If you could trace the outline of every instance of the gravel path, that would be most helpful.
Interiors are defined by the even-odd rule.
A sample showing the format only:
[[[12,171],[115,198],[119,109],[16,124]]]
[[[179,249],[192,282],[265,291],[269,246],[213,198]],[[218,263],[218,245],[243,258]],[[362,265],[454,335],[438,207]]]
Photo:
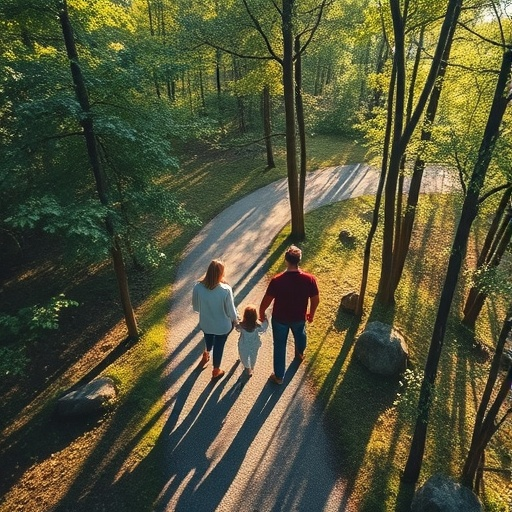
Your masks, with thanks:
[[[349,511],[347,487],[335,467],[344,461],[335,461],[323,424],[324,415],[307,382],[307,363],[299,366],[293,361],[293,342],[288,345],[288,367],[284,384],[277,386],[267,381],[272,369],[271,332],[264,333],[254,376],[242,387],[242,366],[238,361],[236,332],[231,333],[226,344],[222,366],[227,372],[216,384],[211,382],[211,364],[201,371],[197,366],[203,349],[202,335],[198,328],[198,316],[191,309],[191,291],[194,283],[204,273],[211,259],[220,258],[226,263],[227,279],[232,286],[239,311],[249,302],[258,305],[269,281],[266,275],[268,251],[274,238],[289,220],[289,208],[286,179],[271,184],[245,197],[228,208],[206,225],[188,246],[173,284],[167,344],[168,362],[167,370],[169,415],[165,428],[168,450],[164,470],[166,485],[156,503],[156,510],[191,512],[278,512],[322,512]],[[308,174],[305,207],[309,211],[323,205],[353,197],[375,193],[378,177],[376,170],[364,165],[359,164],[324,169]],[[449,180],[437,171],[424,176],[424,190],[443,193],[450,185]]]

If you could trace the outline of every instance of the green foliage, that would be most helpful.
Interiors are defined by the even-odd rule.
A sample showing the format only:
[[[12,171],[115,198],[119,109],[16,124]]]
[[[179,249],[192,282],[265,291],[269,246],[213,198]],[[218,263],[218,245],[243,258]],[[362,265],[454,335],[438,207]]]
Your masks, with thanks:
[[[40,337],[48,330],[55,330],[59,328],[59,315],[62,310],[71,307],[75,307],[79,305],[76,301],[68,299],[61,293],[60,295],[53,297],[46,303],[41,305],[39,304],[23,308],[18,311],[16,315],[11,315],[0,312],[0,341],[10,343],[16,341],[25,344]]]
[[[56,197],[46,195],[39,198],[31,198],[26,202],[18,205],[12,215],[4,219],[4,223],[11,227],[21,231],[38,228],[45,232],[62,237],[74,249],[80,253],[105,257],[110,249],[110,240],[105,229],[105,220],[107,213],[107,209],[99,205],[97,201],[90,200],[77,204],[73,203],[65,205],[61,204]]]
[[[13,346],[0,346],[0,377],[10,375],[15,376],[23,376],[26,368],[29,362],[29,360],[25,353],[25,348],[22,346],[11,347]],[[1,315],[0,317],[0,323],[2,320]],[[1,330],[1,323],[0,328]]]
[[[472,283],[479,291],[487,295],[500,296],[504,296],[505,298],[512,299],[512,280],[510,279],[511,273],[511,262],[504,261],[498,266],[489,266],[485,265],[480,268],[475,270],[472,275]]]
[[[399,382],[400,388],[393,405],[399,409],[400,413],[412,423],[413,423],[418,415],[418,404],[422,383],[424,376],[423,371],[415,370],[407,368],[405,371],[402,378]],[[430,401],[431,403],[435,400],[435,395],[431,394]],[[426,409],[426,410],[430,410],[430,403]]]

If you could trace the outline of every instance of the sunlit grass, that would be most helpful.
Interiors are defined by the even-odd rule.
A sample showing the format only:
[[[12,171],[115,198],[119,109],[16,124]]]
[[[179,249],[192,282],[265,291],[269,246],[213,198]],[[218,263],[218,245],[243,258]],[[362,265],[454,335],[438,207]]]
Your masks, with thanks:
[[[310,376],[328,411],[333,437],[337,445],[342,468],[351,485],[352,498],[360,504],[358,510],[372,512],[408,509],[413,489],[401,484],[400,479],[408,453],[416,411],[416,398],[408,405],[394,405],[398,392],[403,392],[397,379],[385,379],[371,374],[352,357],[355,340],[367,322],[377,320],[393,324],[405,337],[408,344],[412,368],[420,372],[425,364],[456,221],[455,214],[459,199],[455,196],[423,196],[416,232],[401,283],[397,291],[395,307],[383,308],[375,299],[380,272],[380,234],[378,230],[373,248],[364,315],[361,322],[340,310],[341,297],[352,290],[358,292],[361,275],[363,247],[368,227],[368,210],[373,204],[374,198],[358,198],[331,205],[306,214],[307,240],[301,245],[304,251],[303,268],[317,275],[321,292],[321,302],[313,323],[309,329],[308,356]],[[488,365],[480,362],[473,348],[473,334],[460,326],[458,314],[466,284],[462,279],[453,309],[454,313],[447,330],[443,355],[440,363],[436,399],[432,409],[427,448],[421,476],[422,481],[439,470],[458,478],[470,442],[475,410],[482,391]],[[485,473],[486,484],[484,498],[492,510],[507,510],[505,491],[508,483],[505,473]],[[504,319],[505,309],[494,304],[495,310],[491,308],[483,312],[476,331],[484,333],[491,349],[495,341],[489,336]],[[499,442],[495,441],[488,451],[495,467],[502,467],[512,447],[509,437],[505,448],[502,435]],[[348,230],[358,238],[354,247],[343,247],[338,237],[341,230]],[[271,254],[281,246],[288,233],[285,229],[273,243]],[[271,272],[278,272],[282,261],[279,257]],[[501,454],[501,463],[496,455],[495,450]],[[509,423],[503,430],[510,433]]]

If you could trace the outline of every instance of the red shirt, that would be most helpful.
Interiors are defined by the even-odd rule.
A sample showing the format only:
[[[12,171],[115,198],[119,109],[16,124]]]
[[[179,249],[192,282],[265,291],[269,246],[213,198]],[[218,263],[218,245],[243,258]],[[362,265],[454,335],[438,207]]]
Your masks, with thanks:
[[[297,271],[285,271],[273,277],[267,289],[266,294],[274,298],[274,302],[272,315],[275,320],[279,322],[285,323],[301,321],[305,320],[309,298],[319,294],[316,278],[311,274],[299,270]]]

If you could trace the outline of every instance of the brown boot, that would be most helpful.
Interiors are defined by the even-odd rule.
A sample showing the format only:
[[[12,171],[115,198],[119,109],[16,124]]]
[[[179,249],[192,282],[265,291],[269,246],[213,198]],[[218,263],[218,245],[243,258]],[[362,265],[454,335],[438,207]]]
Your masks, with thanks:
[[[201,366],[205,366],[209,361],[210,359],[210,355],[208,351],[204,351],[202,355],[202,357],[200,363]]]
[[[225,371],[220,369],[221,368],[214,368],[212,372],[212,380],[217,379],[221,377],[225,374]]]

